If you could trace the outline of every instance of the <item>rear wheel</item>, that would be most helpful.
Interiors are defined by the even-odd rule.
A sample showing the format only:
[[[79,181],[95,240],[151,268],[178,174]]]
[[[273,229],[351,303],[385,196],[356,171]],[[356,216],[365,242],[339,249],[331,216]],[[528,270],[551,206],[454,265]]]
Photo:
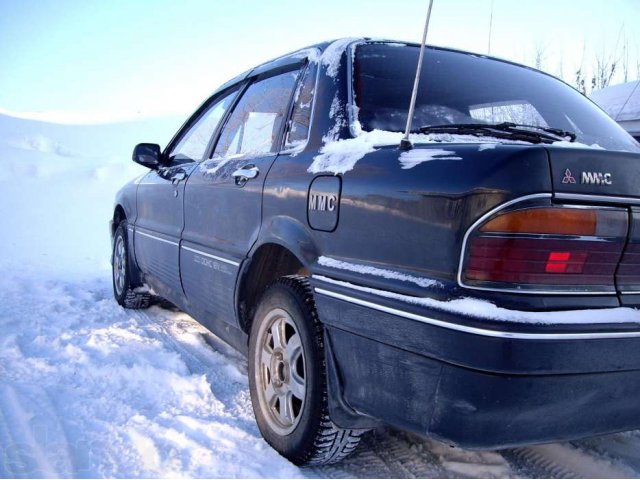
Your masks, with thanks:
[[[151,297],[150,293],[141,291],[132,284],[129,268],[128,239],[127,241],[127,223],[124,219],[118,226],[114,235],[112,262],[112,279],[114,296],[117,302],[123,307],[133,309],[140,309],[147,308],[150,304]]]
[[[282,455],[298,465],[315,465],[333,463],[343,459],[355,449],[364,431],[338,428],[331,420],[328,414],[323,329],[316,312],[315,305],[307,280],[301,277],[283,277],[266,291],[257,309],[250,333],[249,356],[249,378],[252,403],[258,426],[265,440]]]

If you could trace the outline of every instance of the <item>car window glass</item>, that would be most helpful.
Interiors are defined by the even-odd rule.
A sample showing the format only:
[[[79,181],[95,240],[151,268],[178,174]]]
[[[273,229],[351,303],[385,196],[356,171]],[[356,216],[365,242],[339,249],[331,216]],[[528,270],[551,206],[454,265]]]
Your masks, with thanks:
[[[580,93],[561,81],[543,73],[504,61],[451,50],[428,47],[425,53],[412,122],[415,131],[424,126],[467,123],[512,123],[552,127],[576,133],[576,142],[612,150],[639,152],[638,144],[613,120]],[[381,130],[403,132],[406,126],[409,104],[413,89],[420,48],[409,45],[403,47],[379,42],[372,42],[356,46],[353,67],[353,117],[364,131]]]
[[[544,119],[537,110],[531,103],[524,101],[508,102],[489,103],[470,106],[470,114],[473,119],[489,123],[497,123],[508,122],[546,127],[548,126]]]
[[[294,148],[305,143],[307,140],[309,131],[313,96],[314,92],[317,67],[317,63],[310,63],[305,70],[301,81],[299,84],[294,97],[294,106],[285,143],[285,148]]]
[[[288,106],[299,72],[295,71],[281,74],[258,81],[250,85],[235,107],[223,129],[213,154],[213,158],[227,157],[254,156],[278,151],[277,142],[283,120],[286,116]]]
[[[237,90],[227,94],[222,98],[212,104],[188,130],[182,137],[178,143],[174,146],[169,154],[170,163],[176,164],[202,160],[212,136],[215,131],[217,126],[230,106],[237,92]]]

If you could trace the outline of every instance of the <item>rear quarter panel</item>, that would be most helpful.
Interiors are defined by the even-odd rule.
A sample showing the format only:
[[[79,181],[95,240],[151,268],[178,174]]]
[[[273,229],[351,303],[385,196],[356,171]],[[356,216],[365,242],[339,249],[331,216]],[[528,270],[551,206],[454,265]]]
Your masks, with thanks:
[[[400,161],[401,153],[396,146],[385,147],[367,155],[357,163],[354,169],[343,175],[338,226],[334,232],[314,232],[319,244],[321,255],[349,262],[402,272],[409,275],[437,280],[445,286],[454,286],[464,235],[470,225],[482,215],[496,206],[511,199],[530,194],[552,191],[546,150],[538,147],[504,145],[482,150],[479,144],[447,144],[445,148],[453,159],[430,160],[405,169]],[[391,282],[381,277],[345,271],[341,273],[362,284],[381,287],[407,294],[424,295],[424,289],[413,282]],[[336,273],[318,264],[317,272],[335,277]],[[442,144],[418,148],[443,148]]]

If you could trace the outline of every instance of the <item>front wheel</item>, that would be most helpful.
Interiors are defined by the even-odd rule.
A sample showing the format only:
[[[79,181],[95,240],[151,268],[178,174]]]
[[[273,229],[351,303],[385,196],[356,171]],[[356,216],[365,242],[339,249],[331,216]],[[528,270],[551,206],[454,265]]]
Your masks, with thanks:
[[[132,284],[129,266],[129,259],[127,233],[127,223],[124,219],[118,226],[114,234],[112,258],[112,280],[114,296],[118,304],[126,308],[135,309],[140,309],[147,308],[150,304],[151,297],[150,293],[141,291]]]
[[[249,379],[252,404],[259,428],[266,441],[282,455],[298,465],[316,465],[334,463],[344,458],[356,448],[364,431],[338,428],[331,420],[328,414],[323,328],[318,318],[311,290],[306,279],[299,277],[283,277],[267,290],[258,306],[251,329],[249,347]]]

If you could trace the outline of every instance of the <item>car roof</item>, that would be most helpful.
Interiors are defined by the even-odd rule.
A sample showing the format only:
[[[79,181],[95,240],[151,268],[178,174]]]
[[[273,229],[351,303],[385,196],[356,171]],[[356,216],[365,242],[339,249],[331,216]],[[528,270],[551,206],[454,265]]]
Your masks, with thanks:
[[[413,47],[420,47],[419,43],[390,39],[371,37],[344,37],[318,43],[295,50],[262,63],[240,74],[226,82],[216,90],[216,93],[221,91],[244,80],[249,77],[274,69],[281,65],[286,64],[288,60],[291,63],[295,63],[294,59],[298,58],[300,62],[307,56],[303,55],[314,49],[318,51],[322,54],[329,46],[336,42],[344,42],[350,40],[354,42],[383,43],[389,43],[400,44]],[[469,55],[475,57],[488,59],[509,64],[547,75],[558,80],[563,81],[548,73],[529,66],[501,58],[489,55],[457,49],[426,44],[427,48],[441,51],[445,51]]]

